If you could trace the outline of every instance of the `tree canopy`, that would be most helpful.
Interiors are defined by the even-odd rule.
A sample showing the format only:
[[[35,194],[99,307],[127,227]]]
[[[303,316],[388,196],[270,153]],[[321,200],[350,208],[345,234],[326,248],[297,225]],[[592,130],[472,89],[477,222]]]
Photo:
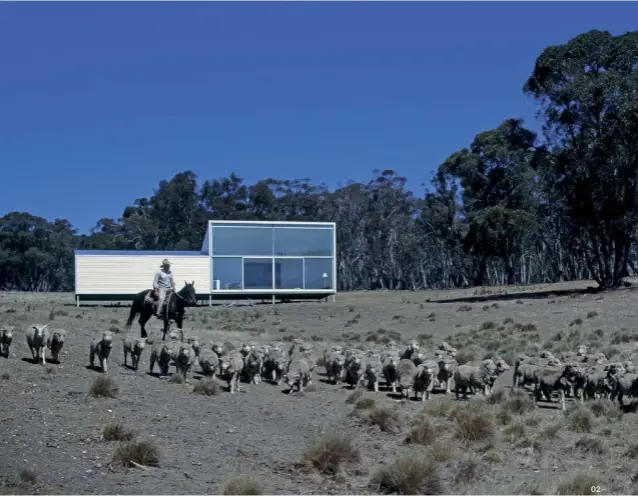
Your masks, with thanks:
[[[0,218],[0,290],[58,291],[73,290],[73,249],[199,250],[208,219],[247,220],[332,221],[338,224],[338,290],[447,288],[473,285],[541,283],[594,278],[602,289],[619,287],[627,274],[636,273],[636,237],[638,225],[638,31],[618,36],[595,30],[580,35],[562,45],[547,47],[539,56],[522,90],[538,103],[543,130],[540,136],[525,127],[523,120],[507,117],[498,128],[478,133],[465,149],[455,151],[439,166],[424,197],[417,197],[405,187],[407,179],[394,170],[374,171],[370,182],[353,182],[334,190],[306,179],[285,180],[270,178],[248,185],[236,174],[199,183],[193,171],[178,172],[170,181],[161,181],[152,197],[138,199],[124,209],[120,219],[100,218],[90,235],[78,235],[66,219],[49,220],[14,211]]]

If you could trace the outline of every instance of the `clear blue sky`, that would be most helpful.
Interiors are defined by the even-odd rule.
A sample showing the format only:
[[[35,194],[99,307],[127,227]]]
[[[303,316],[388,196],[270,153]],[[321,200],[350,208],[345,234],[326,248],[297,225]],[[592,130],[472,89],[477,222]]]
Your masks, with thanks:
[[[367,181],[373,169],[393,169],[410,178],[409,187],[420,195],[433,170],[452,152],[467,145],[476,133],[496,126],[507,117],[523,117],[534,128],[535,106],[520,91],[542,49],[594,28],[619,34],[636,28],[637,3],[501,3],[340,3],[74,3],[0,3],[0,161],[2,172],[0,215],[16,209],[48,218],[65,217],[84,233],[101,217],[118,217],[137,197],[150,196],[159,181],[191,168],[201,179],[223,177],[234,171],[251,183],[262,178],[310,178],[336,187],[349,179]]]

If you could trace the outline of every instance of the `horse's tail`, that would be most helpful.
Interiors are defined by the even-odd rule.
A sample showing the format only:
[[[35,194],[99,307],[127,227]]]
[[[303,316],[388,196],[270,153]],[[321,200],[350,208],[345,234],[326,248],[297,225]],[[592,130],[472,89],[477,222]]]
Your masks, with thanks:
[[[125,326],[128,329],[130,329],[134,319],[139,312],[140,311],[136,300],[135,299],[131,305],[131,309],[127,320]]]

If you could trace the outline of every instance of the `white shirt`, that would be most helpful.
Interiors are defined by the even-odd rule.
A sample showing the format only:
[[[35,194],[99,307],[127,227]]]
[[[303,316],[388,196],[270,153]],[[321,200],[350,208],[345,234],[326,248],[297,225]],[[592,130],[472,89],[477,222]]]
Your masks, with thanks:
[[[173,289],[173,276],[171,271],[166,272],[161,269],[156,272],[154,277],[153,284],[153,288]]]

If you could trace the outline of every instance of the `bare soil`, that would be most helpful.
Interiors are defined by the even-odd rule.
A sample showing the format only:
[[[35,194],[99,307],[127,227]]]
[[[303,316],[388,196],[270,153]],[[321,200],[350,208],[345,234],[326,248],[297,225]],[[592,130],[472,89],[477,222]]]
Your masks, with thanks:
[[[502,494],[612,493],[636,494],[638,474],[633,458],[638,451],[637,413],[620,413],[608,402],[590,402],[581,407],[571,398],[565,415],[555,403],[519,407],[507,399],[512,379],[511,372],[499,378],[494,398],[459,401],[439,393],[425,403],[397,401],[382,387],[379,393],[362,392],[369,404],[346,401],[353,391],[323,382],[322,367],[317,366],[316,388],[301,396],[285,394],[285,386],[242,384],[242,392],[233,396],[224,389],[212,396],[193,394],[191,384],[177,384],[149,375],[149,349],[144,350],[137,373],[121,365],[123,328],[129,309],[127,305],[74,306],[72,294],[1,293],[0,322],[17,326],[8,360],[0,356],[0,492],[7,494],[39,493],[44,494],[219,494],[233,477],[251,475],[257,492],[268,494],[368,494],[394,490],[380,486],[378,473],[403,455],[430,457],[430,472],[438,474],[440,485],[428,482],[431,493]],[[476,361],[496,352],[505,358],[551,348],[557,355],[582,343],[616,357],[635,349],[638,338],[636,295],[633,289],[602,293],[573,293],[593,282],[572,284],[427,292],[362,292],[337,295],[337,302],[306,302],[226,308],[216,305],[188,309],[185,330],[205,341],[265,343],[297,337],[313,344],[317,357],[333,342],[366,349],[392,339],[402,344],[417,338],[428,351],[445,339],[460,349],[460,354]],[[361,460],[330,474],[321,473],[302,462],[311,441],[319,432],[336,432],[345,437],[352,435]],[[159,467],[120,468],[112,462],[117,443],[102,440],[102,427],[115,421],[133,429],[138,439],[153,441],[160,451]],[[107,374],[118,384],[117,398],[94,398],[88,394],[90,382],[102,373],[88,369],[89,342],[103,330],[118,331]],[[38,322],[68,330],[59,364],[32,365],[24,333],[27,326]],[[422,444],[405,443],[407,433],[425,417],[432,427]],[[395,486],[394,491],[424,491],[424,487]],[[154,319],[149,326],[156,340],[160,322]],[[476,433],[477,439],[464,437],[462,429]],[[137,323],[130,332],[139,336]],[[477,417],[486,419],[483,427]]]

